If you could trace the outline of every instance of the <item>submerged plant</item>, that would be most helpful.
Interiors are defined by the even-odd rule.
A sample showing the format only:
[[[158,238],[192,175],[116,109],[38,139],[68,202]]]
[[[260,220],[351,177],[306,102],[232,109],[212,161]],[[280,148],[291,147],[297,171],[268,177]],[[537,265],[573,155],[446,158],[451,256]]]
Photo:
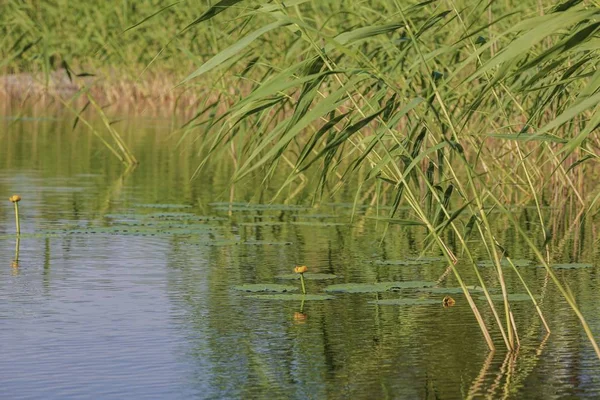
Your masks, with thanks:
[[[306,294],[305,283],[303,274],[309,269],[305,266],[296,266],[294,270],[295,273],[300,274],[300,277],[302,289],[302,293],[305,294]]]
[[[14,205],[15,213],[16,231],[17,235],[20,235],[20,228],[19,213],[18,204],[22,198],[18,195],[14,195],[9,198],[9,199]]]

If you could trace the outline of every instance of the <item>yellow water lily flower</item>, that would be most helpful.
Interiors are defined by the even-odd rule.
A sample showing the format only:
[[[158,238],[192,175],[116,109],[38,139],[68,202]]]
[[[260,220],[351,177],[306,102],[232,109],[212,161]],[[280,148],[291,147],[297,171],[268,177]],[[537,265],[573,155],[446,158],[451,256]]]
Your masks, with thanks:
[[[303,273],[307,272],[308,268],[305,266],[296,266],[294,270],[295,273],[303,274]]]
[[[12,203],[16,203],[20,201],[21,199],[22,198],[18,195],[14,195],[9,198],[9,199]]]

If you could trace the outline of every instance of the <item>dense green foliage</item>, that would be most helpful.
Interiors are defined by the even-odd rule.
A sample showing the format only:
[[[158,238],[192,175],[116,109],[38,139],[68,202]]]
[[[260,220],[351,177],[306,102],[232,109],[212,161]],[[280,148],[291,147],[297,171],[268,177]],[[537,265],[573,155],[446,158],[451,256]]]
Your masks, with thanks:
[[[56,1],[27,1],[21,2],[3,1],[0,16],[0,29],[2,40],[0,65],[9,71],[30,72],[58,68],[63,60],[75,68],[90,68],[94,72],[109,67],[134,74],[141,67],[148,64],[167,45],[169,40],[185,22],[193,18],[193,10],[182,7],[172,7],[163,11],[159,21],[150,19],[136,29],[125,32],[128,28],[159,10],[161,6],[155,1],[142,1],[96,2],[60,0]],[[168,47],[162,54],[161,70],[173,70],[176,66],[183,67],[181,60],[175,61],[172,57],[178,53],[177,46]],[[197,53],[201,47],[201,40],[190,39],[185,42],[190,51]],[[158,30],[156,23],[160,24]]]

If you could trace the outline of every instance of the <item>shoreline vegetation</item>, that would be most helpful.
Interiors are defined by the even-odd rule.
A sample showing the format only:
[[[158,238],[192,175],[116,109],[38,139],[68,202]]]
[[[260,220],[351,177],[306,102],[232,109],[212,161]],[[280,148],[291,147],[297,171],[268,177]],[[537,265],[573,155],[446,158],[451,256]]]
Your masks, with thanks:
[[[570,0],[545,4],[537,1],[470,2],[470,1],[376,2],[371,3],[292,0],[289,3],[223,0],[199,8],[182,1],[159,8],[150,1],[123,2],[121,7],[56,0],[55,4],[9,2],[0,18],[5,39],[0,75],[4,76],[4,87],[13,87],[11,82],[37,82],[27,86],[32,93],[58,94],[53,99],[73,91],[77,100],[81,94],[64,75],[51,79],[57,69],[87,82],[83,110],[90,103],[116,144],[111,149],[124,164],[134,164],[135,159],[105,113],[105,103],[129,101],[142,108],[169,112],[184,110],[189,117],[174,133],[194,140],[199,155],[195,178],[212,158],[230,159],[234,166],[231,183],[256,175],[268,186],[275,170],[285,168],[289,173],[275,197],[301,190],[308,180],[318,183],[317,198],[342,189],[351,182],[358,183],[354,201],[390,206],[389,214],[380,221],[423,225],[427,230],[426,249],[437,248],[444,256],[462,290],[490,350],[497,348],[488,329],[500,331],[503,345],[509,352],[519,349],[519,328],[515,322],[505,284],[505,274],[515,274],[532,300],[532,308],[548,333],[548,327],[533,291],[510,260],[510,253],[491,226],[492,210],[502,214],[511,224],[506,227],[527,244],[533,258],[546,268],[547,280],[554,283],[581,324],[596,354],[600,356],[596,341],[567,284],[552,269],[554,247],[571,235],[586,218],[596,218],[600,199],[597,185],[600,139],[600,8],[592,1]],[[469,244],[473,239],[483,242],[496,269],[495,282],[486,282],[480,274]],[[525,226],[515,218],[511,205],[533,205],[536,216]],[[474,284],[483,289],[488,308],[478,309],[467,287]],[[459,256],[477,277],[477,282],[463,282],[464,272],[456,266]],[[94,81],[87,71],[111,70],[110,79]],[[498,285],[503,302],[493,302],[486,285]],[[398,221],[398,210],[408,205],[411,211],[407,220]],[[543,211],[549,205],[557,208],[555,217],[548,220]],[[529,230],[532,223],[543,232],[543,237],[532,237]],[[556,226],[561,218],[568,227],[560,238]],[[19,83],[6,96],[20,95],[24,84]],[[512,267],[509,272],[502,271],[503,259]]]
[[[143,79],[124,78],[116,77],[114,73],[104,77],[100,74],[96,76],[76,77],[70,76],[65,69],[53,71],[46,77],[44,74],[18,73],[0,76],[0,105],[7,109],[29,107],[48,109],[54,104],[60,103],[59,99],[68,102],[80,107],[85,104],[83,97],[79,102],[76,98],[83,91],[87,92],[99,102],[107,106],[108,111],[117,110],[121,114],[148,116],[161,116],[166,117],[175,114],[183,116],[192,115],[203,98],[212,96],[214,102],[218,95],[207,93],[200,93],[183,88],[176,88],[178,82],[175,78],[167,74],[158,74],[149,76]]]

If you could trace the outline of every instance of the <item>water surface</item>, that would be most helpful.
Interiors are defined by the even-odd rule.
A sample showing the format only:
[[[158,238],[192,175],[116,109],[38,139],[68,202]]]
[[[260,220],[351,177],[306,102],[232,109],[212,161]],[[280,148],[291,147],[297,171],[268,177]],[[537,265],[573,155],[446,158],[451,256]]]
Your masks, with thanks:
[[[229,188],[233,167],[227,158],[212,163],[197,180],[189,181],[198,161],[193,144],[176,147],[176,140],[169,139],[170,121],[132,121],[120,126],[141,164],[128,173],[86,130],[71,131],[72,120],[61,117],[53,119],[0,120],[0,194],[7,199],[13,193],[21,194],[22,233],[18,266],[10,266],[15,256],[14,216],[11,202],[0,202],[0,365],[0,395],[8,399],[237,398],[356,399],[555,398],[600,396],[600,365],[575,316],[547,278],[545,270],[534,265],[519,270],[542,301],[542,308],[553,332],[547,337],[530,302],[513,302],[522,347],[516,356],[504,353],[498,329],[491,329],[499,351],[490,353],[462,294],[452,294],[458,303],[453,308],[442,308],[443,294],[412,291],[354,294],[336,293],[333,300],[311,302],[262,300],[231,288],[249,283],[284,283],[299,286],[297,281],[282,281],[276,276],[291,273],[295,265],[306,264],[311,272],[337,275],[332,281],[307,281],[308,290],[316,295],[331,283],[429,280],[441,287],[456,287],[458,283],[434,250],[431,263],[400,263],[423,252],[426,234],[421,227],[390,226],[386,234],[382,223],[368,217],[385,214],[386,209],[359,208],[351,219],[354,188],[347,188],[316,203],[309,188],[277,206],[267,206],[284,174],[262,190],[260,175]],[[557,272],[573,291],[596,336],[600,338],[600,319],[596,310],[600,297],[593,219],[555,250],[555,262],[591,262],[592,267]],[[534,260],[524,243],[508,228],[501,237],[515,259]],[[413,306],[380,306],[370,301],[400,297],[437,300],[432,304]],[[534,210],[520,207],[514,211],[535,237]],[[517,277],[507,269],[507,282],[512,292],[523,292]],[[469,284],[477,284],[463,259],[458,263]],[[480,267],[493,289],[498,287],[491,268]],[[487,260],[486,251],[474,242],[473,251],[480,260]],[[477,300],[490,327],[494,319],[482,301]],[[509,224],[499,217],[494,223],[500,229]]]

